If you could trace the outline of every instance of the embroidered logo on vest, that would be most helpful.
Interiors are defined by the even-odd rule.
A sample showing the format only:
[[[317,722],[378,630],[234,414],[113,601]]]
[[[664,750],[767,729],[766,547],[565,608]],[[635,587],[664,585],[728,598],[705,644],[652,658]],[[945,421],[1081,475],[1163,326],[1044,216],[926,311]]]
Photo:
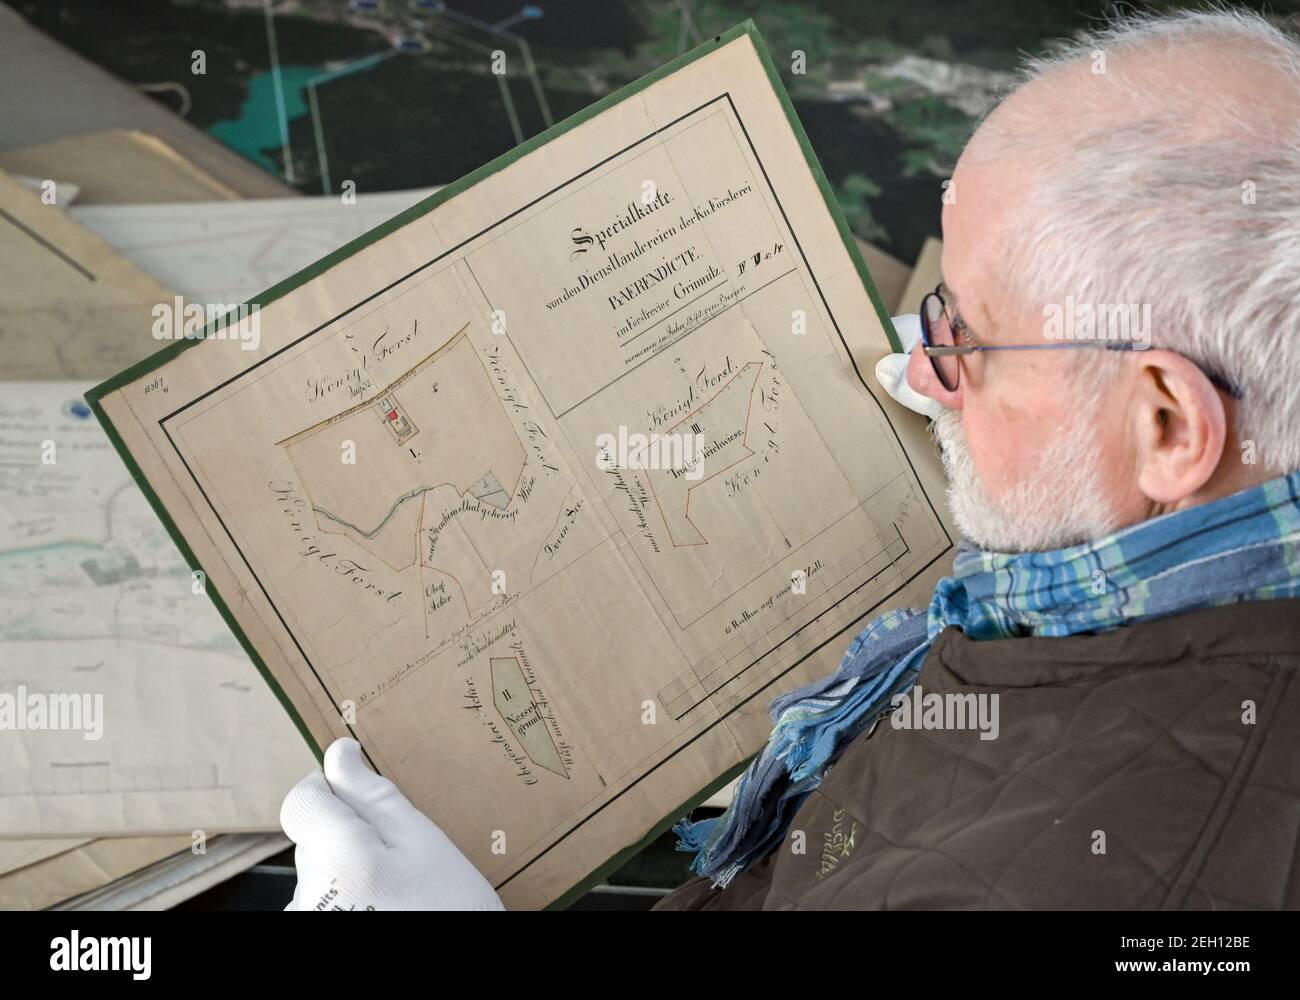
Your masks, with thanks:
[[[823,834],[823,849],[819,868],[815,874],[815,878],[820,880],[838,870],[840,863],[849,856],[855,847],[858,828],[856,821],[849,819],[847,832],[845,828],[846,811],[842,808],[837,808],[832,815],[832,827]]]

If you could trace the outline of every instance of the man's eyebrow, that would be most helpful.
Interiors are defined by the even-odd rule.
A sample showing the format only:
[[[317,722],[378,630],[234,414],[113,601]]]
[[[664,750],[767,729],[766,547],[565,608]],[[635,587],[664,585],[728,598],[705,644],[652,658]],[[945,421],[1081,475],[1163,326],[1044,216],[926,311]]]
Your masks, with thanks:
[[[961,310],[959,306],[960,299],[958,293],[947,283],[946,279],[941,277],[940,282],[951,310],[959,316],[963,325],[967,330],[971,330],[969,319],[966,313]]]
[[[946,296],[954,306],[959,301],[959,297],[956,291],[942,275],[939,282],[944,292],[948,294]]]
[[[939,283],[945,298],[951,310],[955,312],[959,312],[958,305],[959,301],[959,297],[956,291],[947,283],[946,279],[941,277]]]

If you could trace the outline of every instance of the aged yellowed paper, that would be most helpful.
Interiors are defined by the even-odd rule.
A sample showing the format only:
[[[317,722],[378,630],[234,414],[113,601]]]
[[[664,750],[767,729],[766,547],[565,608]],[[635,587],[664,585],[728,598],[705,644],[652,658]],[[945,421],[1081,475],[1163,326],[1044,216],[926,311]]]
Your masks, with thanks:
[[[867,616],[925,595],[951,549],[936,462],[919,417],[902,412],[863,379],[889,340],[751,31],[741,31],[533,149],[414,211],[389,233],[329,262],[229,328],[115,384],[97,403],[231,618],[319,746],[345,734],[467,853],[512,908],[554,902],[760,748],[772,726],[766,708],[776,694],[830,672]],[[686,460],[654,462],[629,454],[640,440],[688,443]]]

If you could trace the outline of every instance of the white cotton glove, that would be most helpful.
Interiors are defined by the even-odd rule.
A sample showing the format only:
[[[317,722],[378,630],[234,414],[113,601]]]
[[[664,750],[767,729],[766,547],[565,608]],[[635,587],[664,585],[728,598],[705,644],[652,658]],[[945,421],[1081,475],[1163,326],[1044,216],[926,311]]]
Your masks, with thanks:
[[[359,742],[341,737],[325,751],[323,771],[312,772],[292,789],[281,806],[280,821],[286,835],[297,844],[295,854],[298,882],[294,897],[285,910],[505,910],[502,902],[485,878],[434,823],[416,809],[390,780],[374,773],[363,760]]]
[[[937,418],[943,408],[939,402],[912,389],[907,381],[906,372],[911,351],[919,341],[921,334],[919,313],[892,317],[893,324],[904,352],[887,355],[876,363],[875,372],[877,380],[890,396],[902,405],[931,419]]]

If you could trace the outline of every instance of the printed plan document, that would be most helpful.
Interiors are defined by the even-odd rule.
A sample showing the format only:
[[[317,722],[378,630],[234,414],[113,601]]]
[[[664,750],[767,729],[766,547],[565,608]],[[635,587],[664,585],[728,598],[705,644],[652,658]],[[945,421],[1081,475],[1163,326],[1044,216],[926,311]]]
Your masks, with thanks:
[[[0,871],[14,837],[74,838],[184,832],[188,848],[190,831],[278,830],[279,803],[314,761],[211,603],[193,592],[188,569],[81,398],[87,382],[0,382],[0,689],[24,704],[34,694],[53,707],[41,728],[28,728],[25,714],[0,729]],[[74,694],[75,710],[59,715],[59,693],[84,692],[89,686],[101,695]],[[44,465],[39,458],[56,445],[55,461]],[[76,727],[54,726],[58,717],[71,717]]]
[[[443,190],[207,329],[93,390],[91,403],[212,598],[316,749],[345,735],[455,842],[514,909],[562,905],[738,772],[768,739],[772,698],[830,672],[869,617],[904,603],[925,603],[953,548],[937,456],[920,418],[895,406],[866,375],[893,333],[760,37],[747,22]]]

